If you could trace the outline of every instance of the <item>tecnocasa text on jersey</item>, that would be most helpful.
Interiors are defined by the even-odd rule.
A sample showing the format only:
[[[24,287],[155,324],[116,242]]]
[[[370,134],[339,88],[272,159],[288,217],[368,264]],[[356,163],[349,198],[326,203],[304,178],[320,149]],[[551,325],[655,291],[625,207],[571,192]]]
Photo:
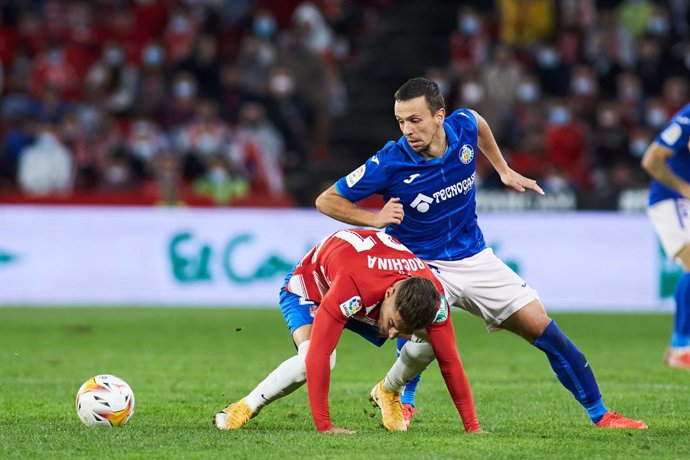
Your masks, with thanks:
[[[473,172],[471,176],[460,181],[452,185],[439,190],[433,193],[433,197],[437,203],[442,200],[444,201],[460,194],[467,194],[469,190],[473,187],[475,182],[476,172]]]

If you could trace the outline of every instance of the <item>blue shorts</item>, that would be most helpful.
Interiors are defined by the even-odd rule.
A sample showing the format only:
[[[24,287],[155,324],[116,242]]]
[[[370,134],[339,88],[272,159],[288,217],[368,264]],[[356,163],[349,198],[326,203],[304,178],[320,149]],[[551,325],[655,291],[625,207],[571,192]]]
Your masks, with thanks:
[[[286,287],[293,272],[292,270],[287,276],[279,295],[281,312],[292,335],[296,329],[302,326],[313,324],[312,310],[316,310],[317,306],[314,302],[287,291]],[[386,338],[378,336],[378,327],[353,320],[349,320],[344,327],[356,333],[368,341],[379,347],[386,343]]]

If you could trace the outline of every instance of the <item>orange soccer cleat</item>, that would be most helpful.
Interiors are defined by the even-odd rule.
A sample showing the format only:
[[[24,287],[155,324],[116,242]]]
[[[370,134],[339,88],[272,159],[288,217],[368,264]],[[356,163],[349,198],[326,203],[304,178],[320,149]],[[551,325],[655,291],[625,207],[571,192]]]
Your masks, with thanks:
[[[413,405],[405,403],[402,404],[403,412],[403,417],[406,427],[409,428],[411,424],[412,419],[415,415],[419,413],[419,412]]]
[[[219,429],[224,430],[231,430],[238,429],[245,425],[250,419],[257,415],[254,411],[251,410],[244,400],[241,400],[236,403],[231,404],[220,412],[216,414],[213,420],[214,425]]]
[[[595,425],[600,428],[611,428],[634,429],[646,429],[648,428],[647,424],[641,421],[630,419],[623,416],[615,412],[608,411]]]
[[[382,422],[384,427],[390,431],[407,431],[407,426],[403,418],[403,412],[399,393],[388,391],[384,386],[382,381],[371,390],[369,399],[375,407],[379,407],[382,414]]]
[[[675,349],[673,348],[668,348],[664,356],[664,364],[671,368],[690,369],[690,349],[686,348]]]

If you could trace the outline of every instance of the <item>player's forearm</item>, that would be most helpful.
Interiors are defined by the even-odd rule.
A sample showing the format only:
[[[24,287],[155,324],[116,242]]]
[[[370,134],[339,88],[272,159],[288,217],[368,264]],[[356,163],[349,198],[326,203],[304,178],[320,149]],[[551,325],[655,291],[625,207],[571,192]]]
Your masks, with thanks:
[[[318,211],[332,218],[350,225],[374,227],[376,213],[360,208],[354,203],[339,195],[333,185],[318,197],[315,204]]]
[[[482,152],[487,158],[498,173],[501,174],[507,170],[508,164],[503,156],[488,124],[484,118],[475,113],[478,125],[478,134],[477,145]]]
[[[434,331],[429,336],[431,343],[437,358],[442,375],[450,394],[462,420],[466,432],[471,432],[479,430],[480,428],[471,390],[465,371],[456,346],[454,331],[449,319],[448,327]]]
[[[686,181],[674,173],[668,166],[666,162],[672,152],[654,143],[645,154],[642,160],[642,168],[653,178],[664,185],[676,191],[686,197],[690,197],[690,184]]]
[[[461,360],[458,358],[454,364],[452,361],[442,366],[440,365],[441,372],[463,423],[464,428],[466,432],[479,431],[480,427],[469,383],[463,368]]]
[[[328,397],[330,382],[330,357],[339,339],[343,327],[330,317],[326,311],[318,311],[311,331],[310,343],[305,362],[309,402],[313,420],[317,431],[324,432],[333,428],[330,417]]]

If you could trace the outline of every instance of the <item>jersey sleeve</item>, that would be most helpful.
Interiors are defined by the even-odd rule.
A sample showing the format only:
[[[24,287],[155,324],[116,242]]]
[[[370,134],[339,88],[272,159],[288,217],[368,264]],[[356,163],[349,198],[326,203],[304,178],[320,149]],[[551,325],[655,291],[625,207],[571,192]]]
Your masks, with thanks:
[[[336,346],[351,311],[356,312],[357,305],[361,305],[361,300],[357,302],[358,297],[355,284],[349,276],[341,275],[336,278],[321,302],[317,311],[312,328],[306,359],[306,372],[309,402],[313,420],[317,430],[321,432],[329,430],[333,426],[330,419],[328,396],[330,385],[330,357]]]
[[[395,143],[389,142],[384,148],[375,155],[370,158],[362,165],[346,176],[339,179],[335,185],[337,192],[344,198],[353,202],[361,200],[375,194],[380,194],[384,195],[388,185],[388,179],[385,164],[384,165],[386,151],[395,147]]]
[[[676,153],[688,150],[688,144],[690,137],[690,121],[685,117],[674,117],[662,130],[655,139],[658,144]]]
[[[461,108],[454,111],[448,118],[448,119],[453,121],[453,126],[457,131],[467,119],[469,121],[476,132],[478,129],[478,122],[476,117],[474,113],[470,110],[465,108]]]
[[[437,359],[441,373],[454,403],[461,417],[466,432],[476,431],[480,428],[470,387],[462,362],[458,353],[453,325],[449,313],[441,318],[437,317],[437,321],[427,328],[428,337]]]

